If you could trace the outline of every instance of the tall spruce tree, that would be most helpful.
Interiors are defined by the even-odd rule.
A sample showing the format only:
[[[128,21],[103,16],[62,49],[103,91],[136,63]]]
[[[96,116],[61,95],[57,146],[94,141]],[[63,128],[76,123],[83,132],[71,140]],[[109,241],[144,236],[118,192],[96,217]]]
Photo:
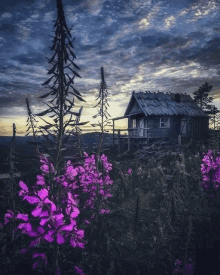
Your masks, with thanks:
[[[109,107],[109,105],[107,101],[107,96],[108,94],[107,87],[104,76],[104,69],[105,68],[101,67],[101,81],[99,95],[96,99],[97,101],[99,98],[99,101],[97,105],[93,107],[96,108],[99,104],[100,106],[100,108],[98,114],[92,117],[95,118],[101,115],[101,124],[100,122],[97,124],[90,124],[94,127],[99,125],[101,130],[100,137],[100,142],[98,148],[97,155],[99,156],[103,146],[104,134],[110,132],[104,129],[106,126],[110,126],[109,123],[110,123],[108,120],[108,116],[110,116],[107,111],[107,108],[106,103]],[[104,115],[106,119],[104,122]],[[95,131],[97,132],[96,129]]]
[[[209,115],[209,122],[213,123],[214,121],[214,129],[215,131],[216,124],[218,124],[218,122],[216,122],[216,114],[220,112],[215,106],[216,105],[207,104],[210,103],[213,101],[213,97],[210,97],[208,98],[210,92],[212,88],[212,85],[209,85],[206,81],[198,90],[193,93],[195,95],[194,100],[197,105],[199,105],[202,110],[208,115]],[[215,151],[218,150],[219,146],[220,135],[214,131],[215,132],[214,133],[210,132],[209,135],[209,143]]]
[[[214,126],[213,131],[210,132],[209,137],[209,145],[214,151],[215,152],[219,151],[220,139],[220,133],[219,129],[220,123],[220,114],[219,116],[220,111],[213,105],[212,104],[210,108],[209,106],[210,111],[207,111],[207,114],[210,114],[210,125]],[[215,130],[217,129],[218,131]]]
[[[220,122],[219,118],[220,118],[219,114],[220,112],[215,106],[216,105],[211,105],[211,106],[207,108],[210,110],[205,112],[210,115],[211,115],[210,120],[211,123],[210,124],[214,126],[214,130],[218,127],[219,127]]]
[[[209,85],[206,81],[200,88],[193,93],[194,97],[194,99],[193,99],[196,104],[200,106],[200,107],[205,113],[210,111],[207,111],[207,109],[211,108],[211,105],[207,104],[210,103],[213,101],[213,98],[211,97],[208,98],[210,92],[212,88],[212,85]]]
[[[210,97],[208,98],[210,92],[212,88],[212,85],[210,85],[206,82],[205,84],[201,86],[198,90],[193,93],[195,95],[194,98],[195,103],[200,106],[201,109],[210,117],[211,123],[214,123],[214,127],[215,129],[216,119],[216,114],[220,112],[215,106],[216,105],[207,104],[210,103],[213,101],[213,97]]]

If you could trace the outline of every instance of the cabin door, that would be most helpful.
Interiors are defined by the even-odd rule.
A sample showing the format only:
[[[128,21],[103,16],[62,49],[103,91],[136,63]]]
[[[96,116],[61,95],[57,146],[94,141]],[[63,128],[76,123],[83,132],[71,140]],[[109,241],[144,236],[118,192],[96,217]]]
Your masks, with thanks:
[[[186,136],[186,118],[180,118],[180,135],[182,136]]]
[[[140,137],[143,137],[144,131],[143,127],[144,129],[144,118],[141,118],[140,121]]]

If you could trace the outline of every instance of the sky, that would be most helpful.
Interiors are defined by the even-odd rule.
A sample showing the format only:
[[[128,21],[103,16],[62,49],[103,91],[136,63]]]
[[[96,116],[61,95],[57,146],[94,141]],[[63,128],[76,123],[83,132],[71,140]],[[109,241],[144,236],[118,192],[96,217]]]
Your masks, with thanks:
[[[220,110],[220,0],[215,0],[120,0],[62,0],[67,27],[73,27],[71,33],[74,47],[73,51],[76,57],[74,61],[81,69],[76,71],[82,78],[74,77],[74,88],[78,90],[86,102],[82,102],[76,99],[72,112],[78,112],[83,105],[81,121],[91,121],[81,128],[83,133],[95,131],[91,124],[101,122],[101,117],[91,118],[99,112],[98,107],[94,108],[97,102],[101,80],[100,70],[103,66],[108,95],[108,108],[109,118],[113,118],[123,116],[133,91],[138,92],[168,92],[189,94],[193,98],[193,93],[207,81],[213,87],[210,94],[214,99],[213,104]],[[52,66],[45,57],[50,58],[55,52],[50,50],[55,29],[53,21],[57,19],[56,0],[9,0],[0,2],[0,136],[13,136],[13,123],[16,123],[16,136],[24,136],[27,132],[27,116],[26,98],[28,98],[33,115],[49,109],[46,104],[56,96],[40,99],[39,97],[51,91],[48,86],[41,85],[52,76],[46,74]],[[127,119],[115,121],[115,128],[127,128]],[[38,126],[47,125],[39,117],[35,116]],[[46,114],[43,119],[49,122],[54,121]],[[64,71],[73,76],[68,69]],[[72,100],[72,94],[67,99]],[[66,116],[65,121],[71,116]]]

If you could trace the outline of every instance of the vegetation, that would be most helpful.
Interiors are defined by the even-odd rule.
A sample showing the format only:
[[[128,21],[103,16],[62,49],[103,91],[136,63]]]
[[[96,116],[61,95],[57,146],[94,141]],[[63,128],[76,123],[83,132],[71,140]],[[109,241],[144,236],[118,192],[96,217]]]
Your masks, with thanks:
[[[87,233],[88,247],[83,251],[75,252],[74,260],[80,264],[86,274],[173,274],[175,260],[180,259],[185,263],[189,257],[193,259],[196,268],[199,264],[195,262],[196,256],[196,225],[209,221],[214,210],[210,209],[206,199],[201,192],[201,174],[200,170],[201,156],[195,153],[204,151],[204,146],[198,144],[188,144],[183,146],[183,155],[173,156],[170,151],[160,161],[160,165],[152,167],[151,163],[144,163],[130,155],[125,156],[123,161],[116,154],[109,156],[109,160],[113,165],[113,169],[109,174],[114,183],[111,190],[113,196],[110,200],[110,214],[104,216],[102,222],[102,230],[97,231],[98,225],[94,225]],[[26,274],[24,270],[24,260],[28,271],[32,274],[49,274],[47,270],[40,269],[34,273],[31,269],[32,261],[19,253],[20,249],[26,244],[28,237],[22,235],[13,240],[12,231],[12,224],[2,228],[1,237],[2,256],[5,260],[1,261],[2,274]],[[18,191],[18,183],[12,179],[8,186],[14,186],[14,190],[5,188],[1,206],[5,205],[4,210],[12,209],[12,199],[18,209],[24,207],[15,194],[13,198],[8,196]],[[167,174],[175,176],[171,182],[163,176]],[[98,236],[102,237],[101,247],[97,248]],[[127,176],[128,167],[132,169],[132,174]],[[16,272],[12,269],[16,264]]]
[[[109,201],[110,214],[99,215],[90,226],[86,226],[81,222],[79,227],[85,230],[84,238],[87,242],[85,249],[73,248],[66,245],[62,251],[58,250],[57,246],[49,245],[50,260],[47,266],[39,265],[35,271],[32,270],[33,259],[27,254],[21,254],[20,250],[28,245],[30,237],[20,233],[14,234],[15,225],[17,221],[13,218],[11,223],[1,227],[0,238],[1,255],[0,270],[2,275],[47,274],[60,274],[49,267],[58,262],[58,256],[62,254],[61,270],[66,274],[81,274],[72,268],[73,264],[80,266],[85,274],[105,275],[141,274],[145,275],[166,274],[175,274],[175,260],[181,260],[185,266],[190,257],[195,264],[195,274],[201,274],[198,270],[202,264],[197,253],[198,241],[197,236],[199,224],[202,229],[202,223],[213,221],[213,213],[217,214],[218,205],[211,207],[201,190],[201,167],[202,157],[199,153],[212,149],[212,140],[208,140],[206,147],[198,142],[184,145],[182,149],[183,153],[175,155],[169,152],[159,160],[155,158],[155,163],[141,161],[135,158],[132,152],[121,157],[112,151],[105,153],[113,169],[108,173],[113,182],[110,192],[112,196]],[[64,139],[64,130],[69,125],[73,127],[81,125],[79,121],[82,109],[78,113],[74,113],[69,110],[74,104],[66,98],[69,85],[74,89],[77,99],[82,99],[78,91],[70,85],[72,79],[67,83],[65,79],[63,61],[68,59],[68,55],[65,49],[65,35],[69,32],[66,26],[61,0],[57,0],[58,18],[55,25],[61,35],[60,39],[56,37],[54,41],[60,41],[60,52],[56,47],[59,60],[49,72],[54,72],[55,68],[59,68],[59,73],[55,73],[59,80],[59,86],[51,94],[57,94],[57,105],[37,116],[41,116],[48,113],[52,110],[56,113],[55,124],[49,124],[41,128],[48,132],[49,128],[56,127],[57,131],[52,136],[56,141],[51,148],[45,148],[41,142],[32,142],[37,148],[37,154],[39,154],[40,146],[43,153],[47,153],[54,164],[55,169],[61,176],[68,139]],[[1,221],[4,222],[4,215],[8,209],[22,213],[30,212],[30,205],[17,196],[19,190],[18,181],[13,178],[16,164],[15,138],[16,132],[13,124],[13,136],[9,154],[9,166],[10,180],[5,182],[5,188],[1,196]],[[33,170],[25,180],[32,185],[40,171],[39,162],[33,162]],[[71,160],[79,161],[83,159],[80,138],[81,131],[77,127],[74,134],[78,134],[78,152],[81,157],[70,156]],[[59,189],[50,175],[50,186],[53,193],[59,195]],[[70,120],[65,125],[64,118],[67,113],[66,99],[69,103],[68,110],[71,115]],[[76,115],[77,119],[70,125],[72,114]],[[181,268],[179,274],[191,274]],[[215,142],[215,149],[219,150],[219,142]],[[172,176],[172,180],[168,180],[166,175]],[[214,269],[208,273],[214,275]],[[33,134],[36,134],[32,123]],[[99,144],[103,144],[102,136]],[[68,89],[63,89],[65,83]],[[100,153],[105,152],[100,147]],[[27,114],[31,114],[30,107]],[[55,247],[56,254],[52,254]],[[74,72],[74,76],[79,74]],[[198,240],[203,243],[203,239]]]

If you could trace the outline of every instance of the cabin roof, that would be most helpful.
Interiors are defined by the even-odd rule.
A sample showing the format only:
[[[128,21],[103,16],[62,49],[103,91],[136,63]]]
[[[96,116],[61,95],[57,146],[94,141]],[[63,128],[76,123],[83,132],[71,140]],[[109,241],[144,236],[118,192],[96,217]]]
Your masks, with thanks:
[[[194,102],[190,95],[184,94],[180,94],[180,101],[179,103],[175,101],[175,93],[170,92],[166,94],[162,92],[155,93],[147,92],[143,93],[143,92],[136,93],[133,91],[130,101],[125,112],[124,116],[129,116],[132,114],[131,109],[135,100],[142,111],[140,112],[143,113],[147,116],[154,115],[182,115],[202,117],[210,117],[204,113],[202,109]]]

